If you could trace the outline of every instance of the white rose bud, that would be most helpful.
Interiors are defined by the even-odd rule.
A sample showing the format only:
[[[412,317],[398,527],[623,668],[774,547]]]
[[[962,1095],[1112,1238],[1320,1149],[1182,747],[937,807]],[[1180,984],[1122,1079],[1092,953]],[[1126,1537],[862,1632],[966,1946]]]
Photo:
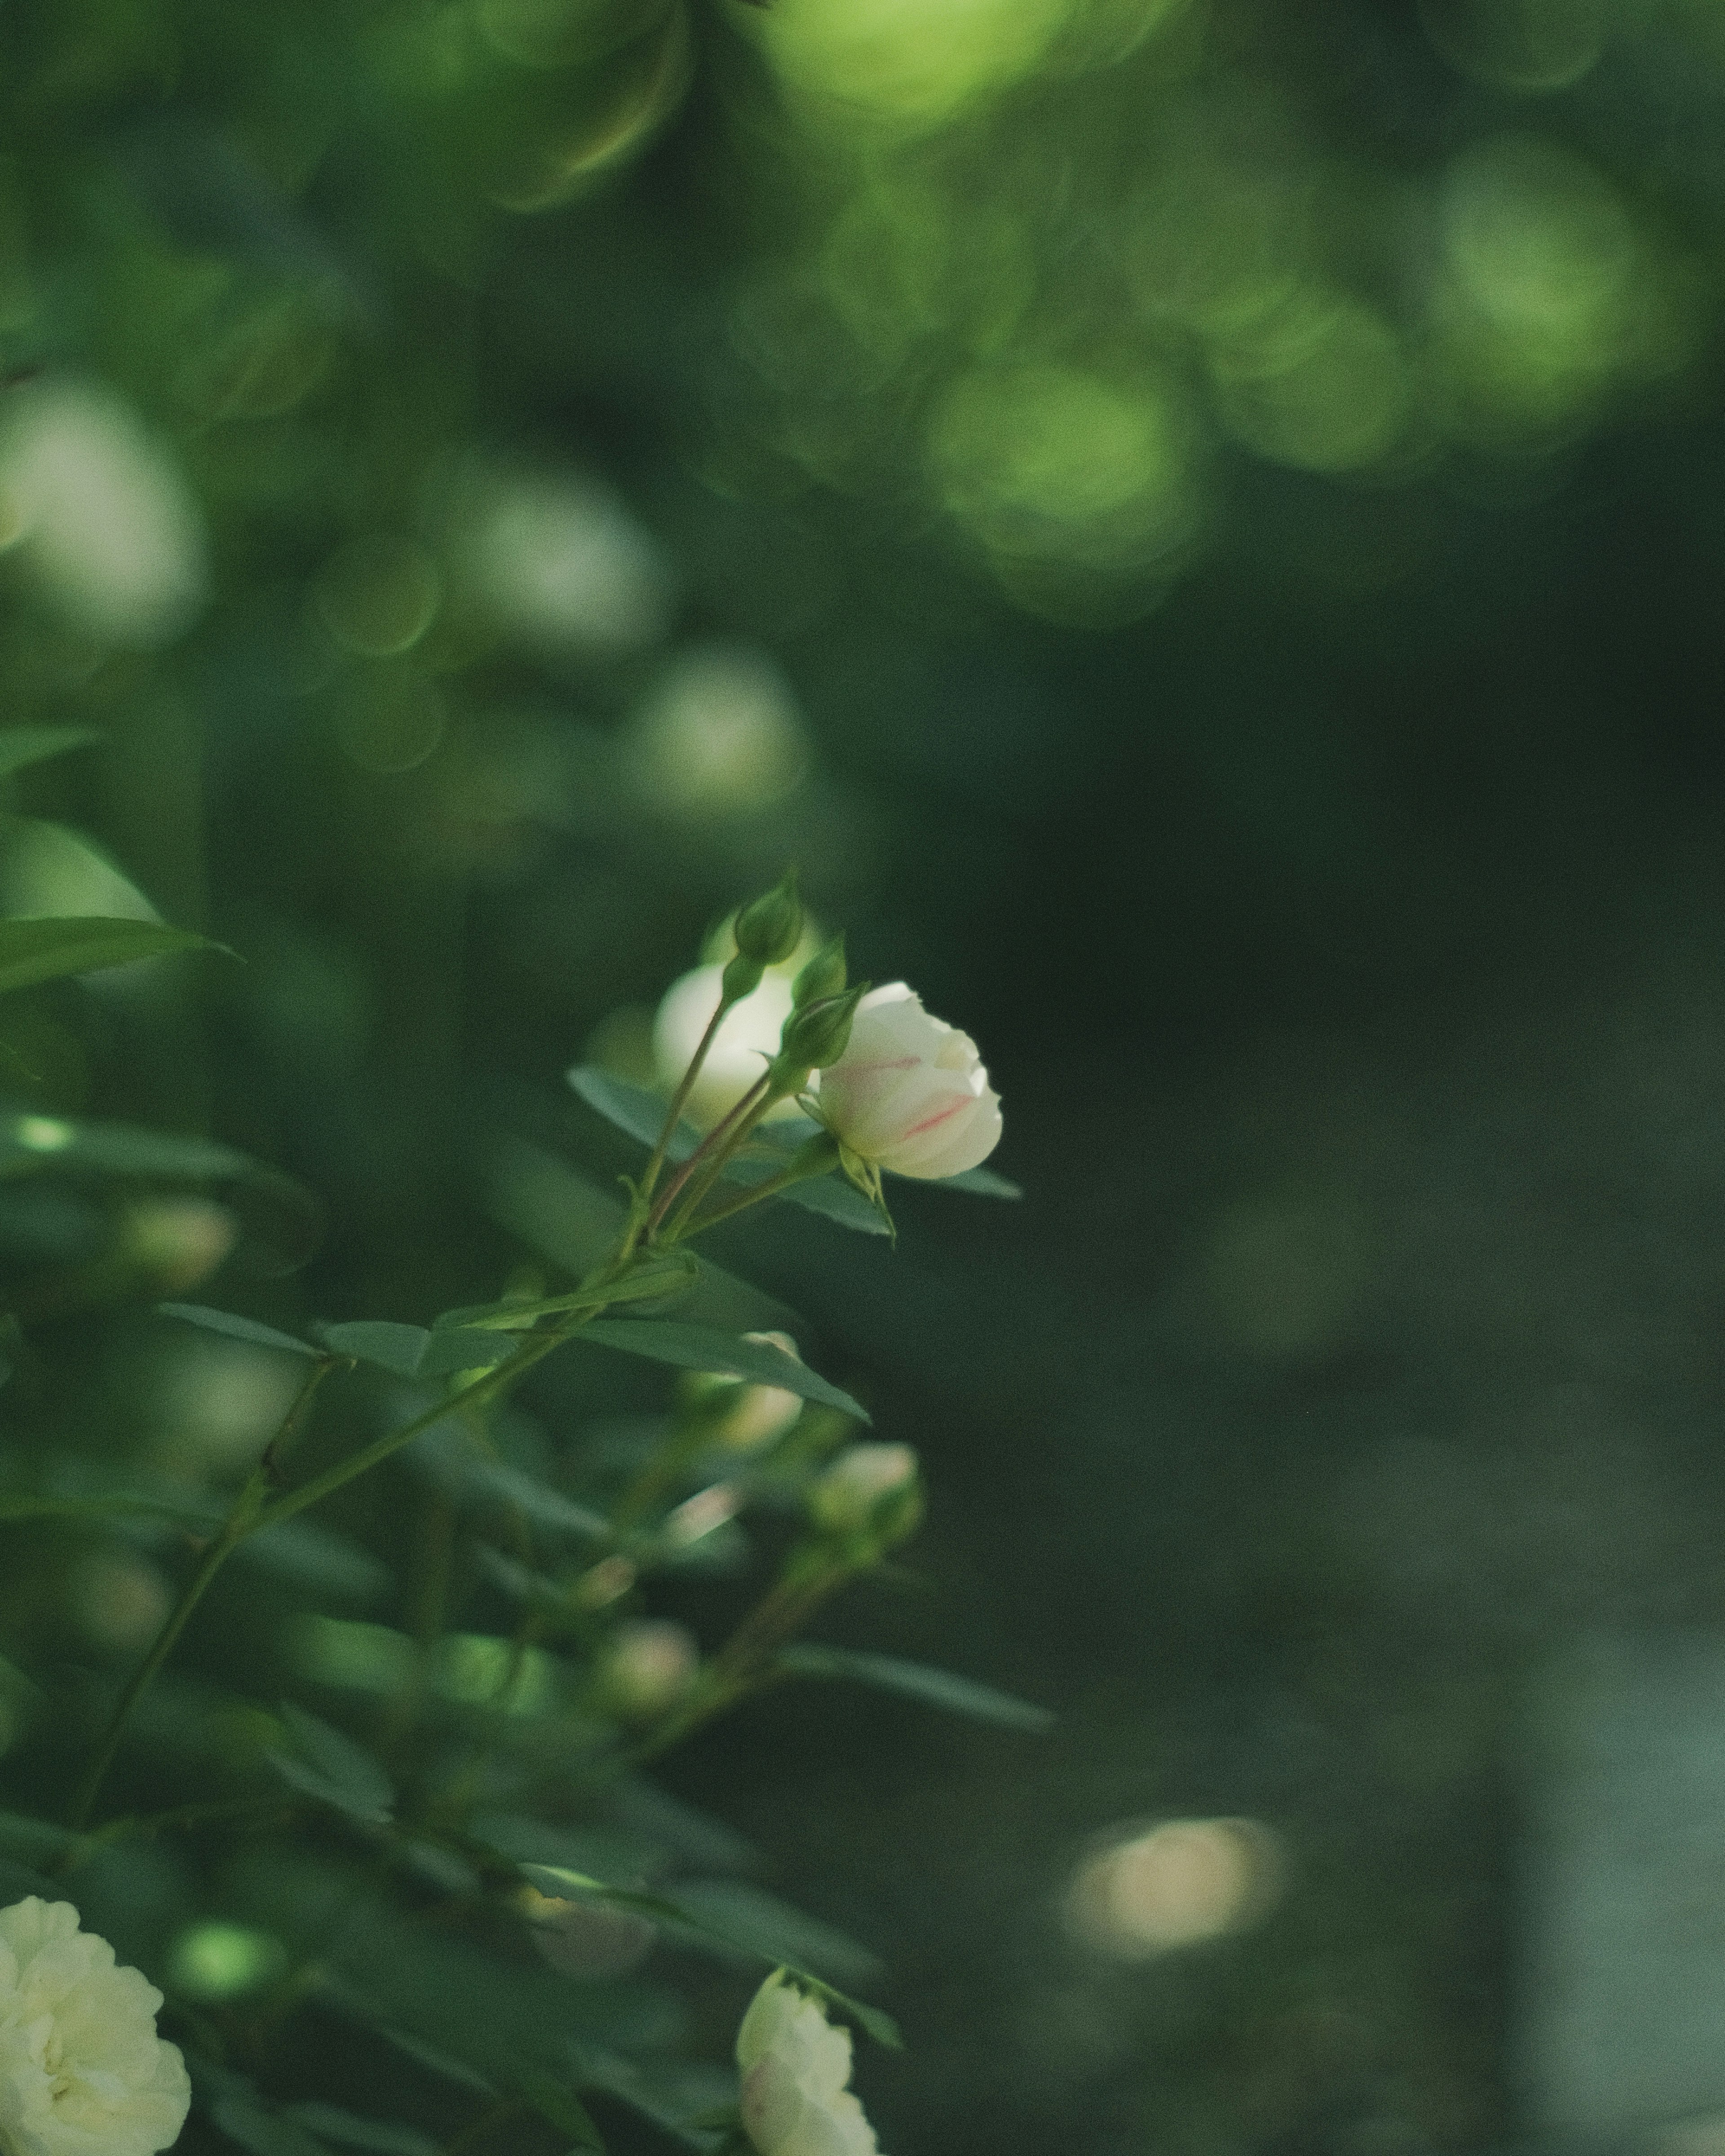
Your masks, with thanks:
[[[630,1620],[618,1627],[602,1656],[598,1673],[602,1697],[614,1712],[630,1720],[649,1720],[667,1710],[687,1692],[700,1667],[699,1645],[685,1626],[670,1620]]]
[[[917,1455],[908,1445],[866,1441],[848,1446],[814,1483],[809,1492],[809,1510],[819,1525],[842,1533],[868,1527],[886,1500],[914,1491],[918,1472]]]
[[[970,1037],[925,1012],[920,998],[901,982],[873,989],[856,1009],[845,1053],[819,1076],[822,1117],[845,1147],[879,1168],[916,1178],[942,1178],[975,1168],[993,1150],[1003,1132],[1000,1104]]]
[[[742,2075],[741,2109],[745,2127],[759,2156],[880,2156],[877,2140],[857,2098],[847,2087],[851,2069],[851,2040],[849,2031],[829,2023],[821,2005],[777,1970],[762,1986],[744,2017],[737,2038],[737,2058]]]
[[[718,1029],[684,1111],[687,1119],[703,1129],[717,1122],[757,1083],[778,1051],[783,1024],[792,1011],[791,983],[781,973],[768,973],[753,992],[733,1006]],[[710,963],[683,975],[665,992],[654,1023],[653,1047],[659,1077],[668,1091],[681,1079],[721,1000],[723,967]],[[777,1104],[775,1116],[798,1113],[794,1101]]]
[[[157,2035],[155,2018],[163,1997],[136,1969],[117,1965],[109,1943],[81,1929],[73,1906],[30,1897],[0,1912],[0,2144],[10,2156],[151,2156],[176,2141],[189,2111],[190,2086],[179,2050]]]

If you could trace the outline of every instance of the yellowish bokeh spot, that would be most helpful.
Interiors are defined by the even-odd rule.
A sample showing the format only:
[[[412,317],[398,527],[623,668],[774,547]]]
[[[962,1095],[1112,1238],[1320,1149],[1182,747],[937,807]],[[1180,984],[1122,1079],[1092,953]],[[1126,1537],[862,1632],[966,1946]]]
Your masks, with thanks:
[[[1286,1868],[1278,1838],[1260,1822],[1240,1819],[1168,1820],[1146,1830],[1111,1836],[1076,1866],[1067,1887],[1063,1910],[1069,1929],[1081,1944],[1117,1960],[1145,1960],[1247,1928],[1269,1914],[1284,1891]]]

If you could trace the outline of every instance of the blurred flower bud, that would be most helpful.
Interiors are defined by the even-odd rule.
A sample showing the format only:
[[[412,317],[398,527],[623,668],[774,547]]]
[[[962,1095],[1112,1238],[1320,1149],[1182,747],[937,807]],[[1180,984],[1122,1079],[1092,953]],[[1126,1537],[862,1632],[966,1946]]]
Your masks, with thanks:
[[[208,583],[208,542],[199,506],[177,465],[118,395],[93,383],[60,379],[11,392],[0,450],[0,538],[18,546],[22,559],[73,629],[101,644],[153,649],[182,633],[205,603]]]
[[[780,1387],[757,1383],[719,1373],[702,1373],[690,1383],[689,1393],[703,1414],[710,1441],[729,1449],[747,1452],[763,1446],[787,1433],[800,1418],[804,1404],[800,1396]],[[787,1333],[770,1332],[743,1335],[747,1340],[773,1344],[792,1356],[798,1354],[795,1342]]]
[[[157,1568],[141,1558],[116,1551],[92,1553],[80,1560],[70,1575],[69,1589],[79,1627],[94,1644],[117,1652],[131,1652],[154,1638],[168,1614],[172,1601],[167,1583]]]
[[[798,973],[793,984],[793,999],[797,1007],[827,1000],[845,992],[848,981],[845,937],[841,932],[813,955]]]
[[[624,762],[644,801],[659,815],[693,824],[756,814],[794,792],[808,762],[808,744],[791,688],[770,656],[747,647],[718,644],[689,648],[677,654],[630,721],[621,744]]]
[[[768,973],[752,993],[729,1010],[710,1048],[685,1111],[690,1121],[703,1129],[719,1121],[758,1080],[778,1050],[783,1026],[792,1009],[792,986],[782,975]],[[696,968],[674,983],[661,1002],[654,1023],[654,1054],[660,1083],[669,1090],[680,1081],[720,1002],[723,968],[715,963]],[[778,1107],[778,1114],[796,1114],[794,1104],[787,1101]]]
[[[600,1702],[617,1717],[628,1721],[652,1721],[678,1702],[688,1691],[700,1667],[699,1645],[686,1628],[671,1620],[644,1619],[626,1621],[617,1627],[599,1657],[594,1675]]]
[[[852,1534],[870,1532],[886,1547],[906,1537],[919,1522],[922,1510],[917,1455],[906,1445],[870,1441],[855,1444],[843,1450],[812,1485],[807,1498],[810,1514],[819,1526],[834,1533]]]
[[[823,1070],[838,1062],[845,1051],[857,1008],[868,990],[866,983],[836,996],[797,1008],[785,1024],[775,1075],[799,1091],[810,1070]]]
[[[970,1037],[927,1013],[916,993],[899,982],[872,990],[858,1002],[842,1055],[824,1070],[820,1088],[821,1117],[846,1148],[875,1167],[914,1178],[940,1178],[976,1167],[993,1151],[1003,1132],[999,1102]]]
[[[238,1235],[238,1223],[229,1209],[207,1200],[162,1199],[142,1201],[131,1207],[125,1217],[122,1246],[126,1255],[147,1279],[153,1291],[171,1295],[180,1293],[212,1274],[231,1251]]]
[[[796,870],[788,869],[778,884],[738,912],[732,928],[738,953],[765,966],[782,964],[793,954],[803,932],[803,913],[797,890]]]
[[[736,2051],[742,2078],[741,2112],[749,2138],[760,2156],[878,2156],[878,2142],[856,2097],[849,2091],[852,2046],[849,2030],[829,2024],[822,2005],[777,1970],[762,1985],[739,2027]]]
[[[600,1981],[624,1974],[642,1960],[657,1937],[657,1927],[648,1918],[631,1911],[542,1895],[529,1885],[517,1890],[515,1906],[531,1926],[534,1942],[544,1960],[560,1973],[588,1981]]]

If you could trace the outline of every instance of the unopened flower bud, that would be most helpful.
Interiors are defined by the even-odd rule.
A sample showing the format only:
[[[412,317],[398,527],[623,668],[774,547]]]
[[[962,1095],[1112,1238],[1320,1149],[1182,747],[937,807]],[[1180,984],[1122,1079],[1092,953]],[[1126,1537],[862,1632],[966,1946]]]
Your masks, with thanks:
[[[747,1381],[726,1375],[707,1373],[689,1382],[687,1393],[697,1403],[706,1422],[706,1434],[714,1444],[738,1451],[751,1451],[771,1443],[786,1432],[798,1421],[804,1404],[800,1396],[783,1388]],[[747,1339],[771,1343],[794,1357],[798,1352],[794,1341],[783,1332],[746,1335]]]
[[[796,889],[796,870],[788,870],[778,886],[741,910],[736,918],[732,931],[738,954],[764,967],[784,963],[795,951],[803,932],[803,911]]]
[[[193,1286],[215,1270],[233,1249],[239,1227],[234,1214],[223,1206],[199,1199],[151,1199],[132,1206],[126,1218],[123,1233],[125,1251],[157,1292],[175,1295]]]
[[[848,2087],[853,2065],[850,2032],[829,2022],[822,2004],[779,1969],[764,1981],[740,2025],[735,2051],[741,2076],[740,2108],[749,2143],[762,2156],[878,2156],[878,2141],[858,2099]]]
[[[779,1056],[774,1066],[775,1077],[795,1081],[798,1090],[807,1072],[835,1064],[845,1052],[858,1004],[869,988],[865,982],[837,996],[795,1009],[785,1025]]]
[[[815,952],[800,969],[793,983],[793,1001],[798,1009],[835,997],[845,991],[848,982],[845,937],[841,932]]]
[[[600,1658],[596,1675],[602,1702],[623,1720],[651,1721],[675,1704],[688,1691],[699,1667],[699,1648],[693,1636],[684,1626],[671,1620],[644,1619],[627,1621],[619,1626]]]
[[[912,1448],[901,1444],[860,1442],[845,1449],[811,1486],[808,1499],[810,1513],[818,1525],[834,1533],[854,1534],[870,1531],[886,1546],[910,1534],[921,1517],[922,1505],[917,1455]]]
[[[767,970],[762,963],[756,958],[739,952],[724,966],[721,977],[721,998],[726,1004],[733,1004],[753,994],[759,987]]]
[[[1001,1106],[971,1038],[925,1011],[919,998],[901,982],[876,988],[862,998],[847,1032],[845,1055],[823,1076],[820,1091],[821,1117],[849,1151],[872,1166],[911,1178],[942,1178],[977,1167],[997,1145],[1002,1132]]]

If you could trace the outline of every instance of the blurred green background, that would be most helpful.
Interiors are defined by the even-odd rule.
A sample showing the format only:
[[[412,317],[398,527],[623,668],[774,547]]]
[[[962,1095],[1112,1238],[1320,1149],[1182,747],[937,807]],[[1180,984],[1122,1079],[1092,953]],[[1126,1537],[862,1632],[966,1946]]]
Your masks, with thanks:
[[[865,2061],[860,2083],[891,2154],[1471,2149],[1540,2138],[1539,2066],[1527,2056],[1523,1870],[1543,1671],[1595,1629],[1720,1622],[1725,880],[1719,704],[1725,579],[1725,9],[1708,0],[8,0],[0,27],[0,674],[6,725],[90,726],[99,744],[9,781],[0,889],[10,913],[155,911],[236,951],[43,990],[0,1009],[8,1092],[27,1110],[216,1137],[275,1172],[202,1194],[27,1179],[0,1201],[0,1248],[33,1414],[100,1455],[249,1443],[256,1415],[146,1314],[177,1283],[271,1321],[429,1315],[486,1296],[632,1163],[562,1084],[578,1055],[649,1076],[654,1006],[729,908],[792,861],[860,975],[906,979],[979,1042],[1005,1101],[1011,1211],[901,1199],[897,1253],[801,1216],[737,1226],[721,1254],[803,1314],[830,1368],[926,1460],[931,1518],[896,1574],[845,1604],[830,1635],[946,1663],[1055,1708],[1050,1737],[977,1731],[898,1702],[798,1692],[753,1706],[669,1763],[665,1779],[761,1846],[775,1885],[872,1947],[911,2050]],[[1072,1881],[1100,1835],[1163,1817],[1255,1820],[1263,1894],[1236,1933],[1163,1952],[1083,1916]],[[134,1567],[34,1609],[74,1664],[132,1654],[155,1575]],[[547,1427],[648,1399],[582,1366],[535,1388]]]

